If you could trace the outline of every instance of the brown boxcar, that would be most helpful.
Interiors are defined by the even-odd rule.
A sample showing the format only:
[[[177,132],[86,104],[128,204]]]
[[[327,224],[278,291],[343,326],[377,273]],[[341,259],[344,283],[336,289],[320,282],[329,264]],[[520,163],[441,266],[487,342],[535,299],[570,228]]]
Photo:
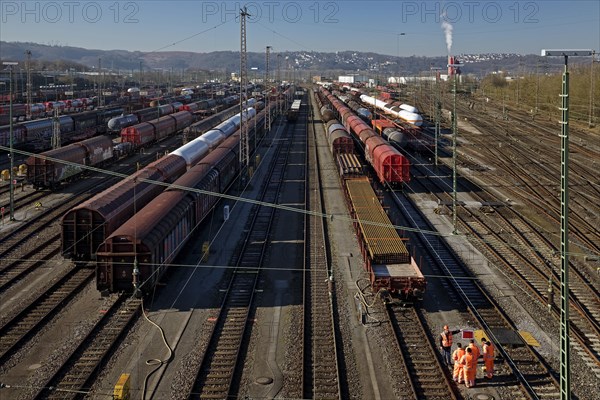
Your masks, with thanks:
[[[66,146],[61,148],[50,150],[35,156],[31,156],[24,162],[27,166],[27,179],[35,188],[52,188],[58,186],[61,182],[69,180],[83,172],[84,170],[83,166],[89,166],[98,165],[112,157],[112,140],[106,136],[100,136]]]
[[[193,231],[212,209],[219,199],[217,196],[189,191],[180,187],[194,188],[209,192],[220,193],[225,192],[239,172],[238,150],[239,146],[239,135],[234,135],[174,183],[176,184],[161,194],[113,233],[98,249],[98,263],[96,271],[96,280],[98,291],[129,291],[133,290],[133,254],[137,255],[140,273],[139,278],[139,288],[142,293],[149,293],[181,250]]]
[[[326,125],[327,133],[327,137],[330,148],[330,150],[334,156],[340,154],[354,153],[354,144],[353,140],[351,136],[345,128],[335,119],[331,119]]]
[[[133,215],[135,210],[139,210],[164,190],[164,186],[142,181],[145,179],[168,183],[172,183],[186,171],[186,163],[184,159],[170,154],[156,161],[113,186],[67,212],[61,221],[62,229],[62,252],[64,256],[82,260],[94,259],[97,248],[110,234]]]

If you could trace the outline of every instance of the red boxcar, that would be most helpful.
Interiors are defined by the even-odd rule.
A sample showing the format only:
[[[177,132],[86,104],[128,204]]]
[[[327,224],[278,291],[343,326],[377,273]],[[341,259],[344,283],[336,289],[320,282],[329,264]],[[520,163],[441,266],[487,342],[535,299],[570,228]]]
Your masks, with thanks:
[[[145,145],[155,140],[155,126],[148,122],[144,122],[139,124],[124,128],[121,132],[121,142],[128,142],[132,143],[136,147],[140,147]]]
[[[372,164],[381,183],[388,182],[391,184],[396,184],[410,181],[409,167],[409,163],[407,159],[393,147],[386,142],[385,144],[379,143],[373,148],[368,149],[371,156]],[[377,136],[369,140],[367,148],[377,139],[384,140]]]
[[[176,130],[178,131],[183,129],[187,127],[193,122],[193,118],[192,114],[188,111],[180,111],[169,116],[175,119],[176,126]]]

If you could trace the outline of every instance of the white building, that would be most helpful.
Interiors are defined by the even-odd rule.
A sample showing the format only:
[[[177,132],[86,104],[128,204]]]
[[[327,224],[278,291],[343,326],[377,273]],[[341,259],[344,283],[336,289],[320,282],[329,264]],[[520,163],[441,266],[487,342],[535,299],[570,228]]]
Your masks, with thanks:
[[[341,83],[351,83],[349,84],[363,82],[368,82],[368,78],[366,76],[360,75],[348,75],[346,76],[339,76],[338,78],[338,82]]]

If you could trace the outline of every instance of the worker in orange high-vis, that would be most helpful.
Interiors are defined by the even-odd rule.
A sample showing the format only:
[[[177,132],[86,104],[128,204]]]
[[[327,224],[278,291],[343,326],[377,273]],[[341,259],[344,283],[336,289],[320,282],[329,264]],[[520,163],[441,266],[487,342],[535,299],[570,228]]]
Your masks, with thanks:
[[[471,349],[474,361],[475,370],[474,371],[476,377],[477,370],[476,369],[479,357],[480,357],[481,353],[480,349],[475,342],[475,340],[471,339],[469,344],[466,349]]]
[[[494,367],[495,351],[493,344],[488,340],[482,337],[482,343],[483,357],[485,368],[485,376],[488,380],[493,378]]]
[[[472,348],[467,347],[465,355],[462,358],[460,362],[463,364],[463,374],[466,388],[475,387],[476,363],[476,359],[473,354]]]
[[[481,351],[473,339],[471,339],[469,344],[467,348],[471,348],[473,353],[474,358],[476,363],[481,354]]]
[[[457,349],[453,353],[452,357],[454,361],[453,380],[459,384],[463,382],[463,365],[460,361],[465,354],[465,350],[462,347],[461,343],[457,343]]]
[[[452,335],[460,332],[462,330],[449,331],[448,325],[444,325],[442,333],[440,335],[440,349],[442,353],[443,361],[444,359],[445,364],[449,366],[452,365],[451,354],[452,341],[453,339]]]

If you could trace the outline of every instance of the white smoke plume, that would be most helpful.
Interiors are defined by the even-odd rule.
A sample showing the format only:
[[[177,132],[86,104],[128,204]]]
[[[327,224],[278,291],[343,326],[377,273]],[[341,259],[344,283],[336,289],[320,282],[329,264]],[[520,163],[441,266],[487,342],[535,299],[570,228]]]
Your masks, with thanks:
[[[447,46],[448,54],[451,54],[451,50],[453,39],[452,34],[453,36],[453,27],[451,23],[450,23],[446,20],[444,15],[442,15],[442,19],[441,26],[445,34],[445,38]]]

